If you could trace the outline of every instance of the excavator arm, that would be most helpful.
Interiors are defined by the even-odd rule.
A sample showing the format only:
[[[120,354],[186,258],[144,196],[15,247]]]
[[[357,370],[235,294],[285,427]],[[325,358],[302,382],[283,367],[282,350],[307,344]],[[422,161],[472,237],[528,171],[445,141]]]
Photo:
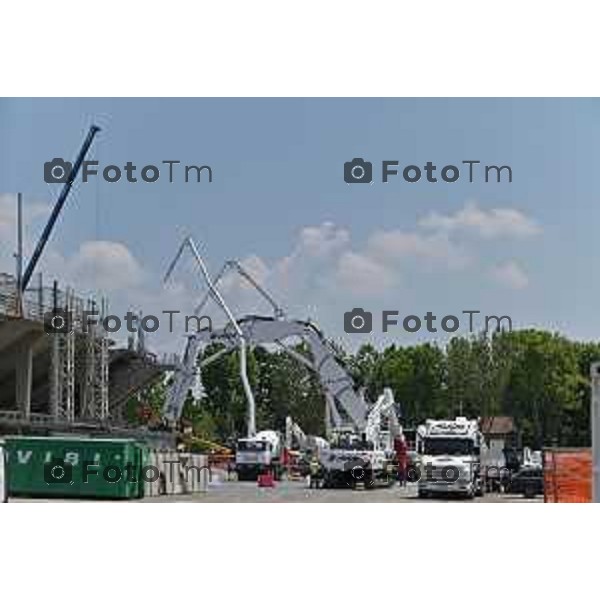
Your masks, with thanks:
[[[390,449],[394,439],[402,435],[402,428],[400,424],[396,413],[394,396],[391,388],[385,388],[380,396],[369,412],[365,434],[366,439],[374,444],[377,449],[381,445],[382,417],[387,420],[389,439],[389,443]]]

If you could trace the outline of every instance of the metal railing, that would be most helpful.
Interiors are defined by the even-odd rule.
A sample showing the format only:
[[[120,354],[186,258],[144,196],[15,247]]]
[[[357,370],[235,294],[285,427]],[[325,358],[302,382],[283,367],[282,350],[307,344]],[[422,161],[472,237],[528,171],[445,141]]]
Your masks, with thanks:
[[[20,298],[16,277],[6,273],[0,273],[0,317],[17,318],[24,318],[43,323],[45,315],[58,309],[68,312],[72,320],[73,329],[77,331],[84,331],[85,327],[84,318],[84,311],[100,310],[104,303],[97,303],[90,299],[86,300],[76,295],[69,289],[61,290],[56,283],[53,287],[44,286],[41,279],[37,288],[31,288],[25,291],[22,297],[22,306],[20,306]]]
[[[29,424],[47,424],[60,421],[51,415],[40,413],[30,413],[28,417],[22,412],[15,410],[2,410],[0,413],[0,420],[6,422],[26,422]]]

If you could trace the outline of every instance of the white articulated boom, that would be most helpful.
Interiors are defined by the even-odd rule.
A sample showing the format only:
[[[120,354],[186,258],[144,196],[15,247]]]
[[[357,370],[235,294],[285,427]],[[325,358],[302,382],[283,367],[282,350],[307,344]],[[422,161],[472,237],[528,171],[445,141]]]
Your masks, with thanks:
[[[225,314],[237,337],[240,359],[240,375],[248,405],[248,415],[247,428],[248,438],[256,435],[255,410],[255,400],[249,382],[247,371],[247,363],[246,340],[231,311],[209,275],[208,270],[192,238],[188,237],[182,243],[164,278],[165,283],[169,278],[186,247],[191,251],[200,269],[203,278],[208,288],[208,295],[213,298]],[[196,340],[191,336],[188,343],[181,368],[176,374],[172,392],[168,394],[163,410],[163,417],[172,425],[180,419],[187,393],[191,386],[186,386],[191,377],[192,381],[198,376],[193,363],[197,355]],[[195,314],[199,316],[198,309]]]
[[[326,394],[334,427],[348,425],[359,431],[363,431],[367,424],[367,414],[369,409],[361,391],[356,390],[353,380],[322,334],[313,323],[300,321],[288,321],[269,317],[249,316],[237,321],[236,327],[228,325],[222,329],[210,331],[204,330],[190,337],[187,344],[196,351],[212,343],[222,343],[224,352],[236,349],[242,338],[249,345],[277,345],[317,373]],[[180,417],[185,402],[187,391],[183,392],[183,386],[172,386],[173,391],[166,403],[166,417],[172,419]],[[312,355],[310,359],[285,346],[285,342],[291,338],[303,339],[308,345]],[[192,368],[192,351],[185,355],[187,369],[182,374],[181,379],[189,381]]]
[[[379,449],[389,451],[393,450],[393,445],[394,439],[402,435],[402,428],[399,422],[396,412],[394,396],[390,388],[385,388],[383,392],[371,409],[368,416],[365,432],[366,440],[373,443],[375,449]],[[387,430],[383,430],[382,418],[387,419]]]
[[[285,446],[289,451],[295,446],[302,451],[308,450],[315,451],[320,451],[329,447],[329,443],[324,439],[320,437],[306,434],[298,424],[289,416],[286,419],[285,442]]]
[[[248,437],[256,434],[255,400],[249,384],[246,367],[246,341],[231,312],[218,290],[219,284],[228,271],[234,271],[247,282],[271,305],[276,319],[283,318],[285,313],[273,298],[237,260],[226,261],[213,281],[211,280],[205,265],[192,239],[188,237],[182,244],[165,277],[165,282],[169,277],[187,244],[189,246],[199,265],[208,288],[203,298],[194,311],[195,316],[200,316],[209,299],[213,299],[225,313],[230,325],[234,329],[240,354],[240,373],[248,403]],[[202,344],[202,335],[189,335],[182,360],[176,365],[173,384],[169,387],[163,410],[163,418],[172,426],[180,420],[188,391],[200,378],[200,371],[197,360]],[[207,366],[234,348],[228,347],[205,360],[199,367]]]
[[[326,485],[337,485],[340,481],[354,485],[363,482],[369,488],[377,482],[393,483],[388,473],[394,458],[393,447],[394,438],[402,434],[395,410],[394,398],[390,389],[386,388],[373,407],[369,407],[360,391],[355,388],[354,381],[321,333],[312,322],[288,321],[266,317],[248,316],[238,321],[237,325],[248,345],[277,345],[287,350],[285,342],[292,338],[304,340],[309,346],[311,359],[296,352],[290,353],[317,374],[325,392],[331,414],[338,414],[333,433],[334,442],[330,448],[324,448],[320,455],[320,460],[324,468]],[[223,329],[210,331],[206,330],[199,332],[196,337],[201,346],[219,342],[223,347],[223,351],[236,349],[239,338],[233,327],[227,326]],[[365,467],[361,472],[367,474],[365,479],[356,476],[358,464]],[[382,428],[385,420],[387,428]]]
[[[285,320],[283,311],[266,291],[235,261],[227,261],[215,280],[211,281],[205,266],[192,240],[188,239],[183,244],[170,269],[170,273],[187,243],[196,258],[209,289],[195,311],[199,315],[209,298],[213,298],[227,315],[228,323],[223,329],[199,331],[189,337],[183,358],[178,366],[163,409],[163,417],[173,425],[180,419],[189,389],[200,377],[202,368],[215,361],[229,351],[240,350],[240,372],[248,400],[248,437],[239,440],[236,456],[236,469],[240,477],[252,476],[266,467],[278,472],[277,449],[281,446],[277,432],[256,432],[254,399],[247,378],[245,359],[247,346],[277,346],[318,375],[326,397],[326,423],[328,434],[337,439],[354,439],[349,446],[328,448],[328,442],[320,444],[324,451],[321,460],[326,472],[326,480],[332,482],[347,474],[349,461],[353,466],[358,459],[365,466],[373,479],[383,479],[391,460],[394,437],[402,434],[395,411],[393,394],[389,388],[385,390],[373,407],[369,406],[335,350],[315,325],[309,321]],[[259,292],[274,310],[274,317],[248,316],[236,321],[216,287],[228,269],[233,269]],[[303,340],[308,346],[311,356],[306,356],[286,344],[291,340]],[[221,350],[203,360],[198,360],[204,348],[212,344],[221,344]],[[297,425],[290,424],[289,436],[295,436],[305,445],[308,438]],[[387,424],[387,431],[382,428],[384,418]]]

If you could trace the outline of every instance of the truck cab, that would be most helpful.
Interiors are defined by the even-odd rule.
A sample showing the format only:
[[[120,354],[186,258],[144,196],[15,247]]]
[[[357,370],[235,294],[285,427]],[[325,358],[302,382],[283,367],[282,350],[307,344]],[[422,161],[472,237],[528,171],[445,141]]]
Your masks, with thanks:
[[[486,446],[476,420],[469,420],[463,417],[458,417],[454,420],[428,420],[419,429],[420,475],[418,483],[418,497],[428,497],[439,494],[459,495],[471,498],[484,493],[484,484],[481,466],[481,456]]]
[[[277,480],[280,476],[281,467],[280,462],[280,456],[281,442],[279,434],[272,431],[258,432],[255,437],[241,438],[237,441],[235,461],[235,468],[237,475],[239,481],[255,481],[259,475],[270,470]]]

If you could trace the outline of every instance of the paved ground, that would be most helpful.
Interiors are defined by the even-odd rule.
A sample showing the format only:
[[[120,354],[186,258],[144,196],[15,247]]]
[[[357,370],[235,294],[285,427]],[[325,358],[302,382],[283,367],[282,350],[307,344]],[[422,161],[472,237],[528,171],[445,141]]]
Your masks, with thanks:
[[[317,503],[321,502],[332,503],[367,503],[371,502],[382,503],[409,502],[477,502],[494,503],[517,502],[542,502],[543,498],[539,497],[533,500],[527,500],[520,496],[489,494],[471,501],[457,498],[418,499],[417,494],[417,487],[414,483],[402,488],[397,485],[366,490],[362,489],[352,490],[348,488],[310,490],[303,481],[286,481],[278,482],[275,488],[259,488],[255,482],[223,481],[216,477],[205,493],[170,496],[148,497],[134,502],[160,502],[226,503],[263,502],[290,503],[304,502]],[[11,498],[10,502],[72,502],[78,500]]]
[[[184,502],[232,503],[249,502],[344,502],[352,503],[363,502],[437,502],[452,501],[452,498],[446,499],[424,500],[417,498],[416,485],[410,485],[404,489],[397,486],[367,490],[336,489],[314,490],[308,489],[304,482],[289,481],[279,482],[275,488],[258,488],[255,482],[233,482],[214,482],[209,488],[208,492],[192,495],[169,497],[146,498],[141,502],[167,502],[171,501]],[[542,497],[533,500],[527,500],[518,496],[489,494],[481,498],[476,498],[474,502],[542,502]],[[457,500],[461,502],[470,502],[467,500]]]

